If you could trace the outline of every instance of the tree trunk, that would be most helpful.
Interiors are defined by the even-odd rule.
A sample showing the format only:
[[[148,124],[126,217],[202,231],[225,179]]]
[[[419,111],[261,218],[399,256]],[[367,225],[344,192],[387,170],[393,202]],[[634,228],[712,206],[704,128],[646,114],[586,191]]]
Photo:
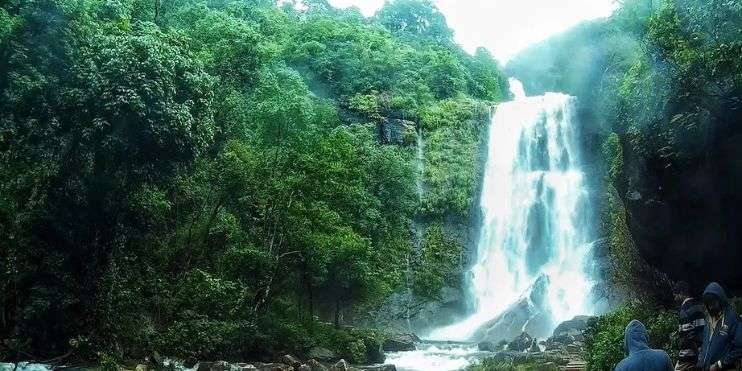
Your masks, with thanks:
[[[335,313],[334,324],[336,329],[339,329],[340,327],[340,299],[336,299],[335,303],[336,303]]]
[[[155,8],[155,12],[153,21],[156,25],[160,12],[161,6],[161,0],[155,0],[155,5],[154,3]]]
[[[307,288],[309,297],[308,300],[309,301],[308,305],[309,317],[310,321],[314,321],[314,302],[313,289],[311,284],[307,282]]]

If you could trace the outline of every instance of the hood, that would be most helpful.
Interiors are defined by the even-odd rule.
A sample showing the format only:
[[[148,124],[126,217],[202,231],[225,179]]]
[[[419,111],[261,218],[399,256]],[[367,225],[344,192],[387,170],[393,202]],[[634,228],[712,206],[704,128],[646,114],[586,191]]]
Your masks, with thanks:
[[[645,327],[639,320],[633,320],[626,326],[625,331],[624,342],[627,353],[631,354],[638,351],[649,349],[647,332]]]
[[[708,285],[704,291],[703,296],[712,295],[716,297],[721,303],[723,307],[727,307],[728,299],[724,290],[717,282],[713,282]]]

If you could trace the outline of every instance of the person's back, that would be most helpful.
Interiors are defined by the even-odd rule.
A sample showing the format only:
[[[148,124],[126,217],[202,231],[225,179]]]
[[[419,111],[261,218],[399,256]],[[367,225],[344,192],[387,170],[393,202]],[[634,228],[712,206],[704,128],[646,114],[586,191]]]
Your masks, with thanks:
[[[628,356],[621,361],[615,368],[615,371],[666,371],[673,370],[672,362],[666,352],[649,348],[646,328],[639,320],[632,320],[626,327],[624,336],[625,346]]]
[[[694,298],[687,298],[682,304],[680,309],[678,335],[679,345],[678,362],[675,367],[675,371],[693,370],[697,370],[698,353],[702,343],[702,336],[705,325],[705,313],[702,304],[698,303]]]

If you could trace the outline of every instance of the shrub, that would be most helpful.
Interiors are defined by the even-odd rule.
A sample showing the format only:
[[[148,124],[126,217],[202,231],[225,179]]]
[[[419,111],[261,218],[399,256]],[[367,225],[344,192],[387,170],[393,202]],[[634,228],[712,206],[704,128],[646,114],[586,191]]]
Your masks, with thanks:
[[[633,302],[615,311],[599,317],[589,322],[585,334],[586,358],[589,370],[610,370],[625,356],[624,347],[624,333],[625,327],[633,318],[640,321],[647,327],[650,347],[667,350],[672,355],[671,346],[673,333],[677,327],[677,316],[673,312],[655,309],[640,302]]]
[[[479,363],[478,363],[467,368],[468,371],[558,371],[559,367],[555,363],[551,362],[547,363],[527,361],[518,361],[506,362],[488,358]]]

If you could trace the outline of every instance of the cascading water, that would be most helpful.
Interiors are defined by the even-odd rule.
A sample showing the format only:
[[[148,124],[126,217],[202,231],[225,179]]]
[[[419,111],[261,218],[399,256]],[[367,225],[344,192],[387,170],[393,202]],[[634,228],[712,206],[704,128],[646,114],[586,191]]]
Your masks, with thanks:
[[[547,93],[540,96],[526,97],[519,81],[510,79],[514,100],[499,104],[493,113],[489,131],[488,154],[480,203],[483,219],[476,260],[470,272],[470,297],[474,314],[461,322],[432,331],[426,338],[433,340],[465,341],[492,340],[492,336],[508,336],[502,327],[514,333],[528,329],[536,337],[546,336],[556,325],[577,315],[595,313],[589,294],[594,284],[590,273],[592,233],[593,229],[588,195],[580,152],[578,128],[575,124],[574,98],[560,93]],[[400,364],[412,363],[410,356],[425,364],[425,351],[418,354],[398,355]],[[472,347],[462,345],[461,349],[470,349],[465,358],[471,361]]]
[[[478,245],[476,262],[471,270],[470,292],[475,310],[471,317],[460,323],[434,331],[430,337],[451,340],[469,340],[480,327],[505,311],[537,287],[543,291],[540,307],[549,313],[541,313],[541,319],[551,323],[550,331],[557,324],[578,315],[594,313],[589,295],[593,285],[588,268],[593,229],[578,141],[578,132],[575,123],[574,98],[560,93],[547,93],[540,96],[526,97],[519,81],[511,79],[510,83],[515,99],[499,105],[494,112],[489,134],[488,155],[480,203],[484,219]]]
[[[412,220],[413,241],[414,249],[407,257],[407,270],[406,274],[407,280],[406,284],[408,300],[406,304],[405,315],[407,327],[408,331],[412,332],[412,328],[410,320],[410,310],[414,304],[412,300],[414,296],[412,293],[413,265],[416,264],[422,249],[423,237],[423,227],[417,217]],[[425,176],[425,161],[424,142],[422,128],[418,128],[416,132],[416,191],[418,204],[422,204],[425,192],[424,178]]]

